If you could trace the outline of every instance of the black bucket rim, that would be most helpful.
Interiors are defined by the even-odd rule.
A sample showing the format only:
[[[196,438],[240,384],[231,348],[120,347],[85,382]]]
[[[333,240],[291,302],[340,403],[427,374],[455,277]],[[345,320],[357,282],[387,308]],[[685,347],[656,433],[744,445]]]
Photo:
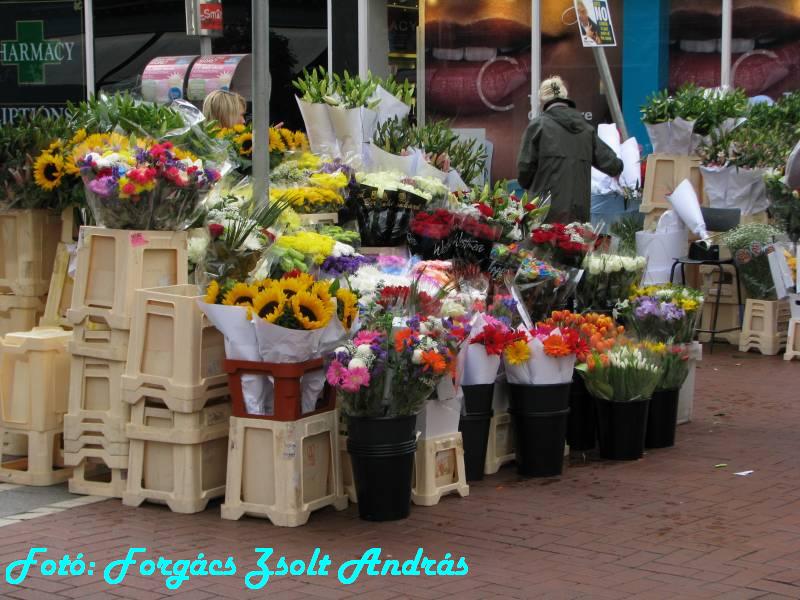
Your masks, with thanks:
[[[477,413],[468,413],[460,415],[460,420],[479,420],[490,419],[494,417],[494,410],[490,410],[492,411]]]
[[[399,444],[384,444],[378,445],[351,443],[348,439],[347,448],[348,453],[352,453],[364,456],[400,456],[416,452],[417,444],[416,440]]]
[[[509,414],[513,416],[526,417],[553,417],[562,416],[569,413],[571,409],[569,408],[555,411],[537,412],[524,412],[509,410]]]
[[[530,388],[536,388],[540,389],[557,387],[562,388],[567,386],[571,386],[572,380],[568,382],[555,384],[520,384],[508,383],[509,387]]]

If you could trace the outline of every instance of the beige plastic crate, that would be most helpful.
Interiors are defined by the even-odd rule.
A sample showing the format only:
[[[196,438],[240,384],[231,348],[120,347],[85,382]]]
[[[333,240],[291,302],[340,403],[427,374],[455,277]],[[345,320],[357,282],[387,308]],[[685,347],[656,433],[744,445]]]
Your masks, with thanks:
[[[73,324],[74,335],[70,347],[70,352],[75,355],[121,362],[126,361],[128,352],[130,335],[129,330],[112,329],[104,319],[88,317],[79,324]]]
[[[502,466],[515,460],[515,454],[513,421],[509,413],[497,413],[491,418],[484,472],[486,474],[496,474]]]
[[[347,435],[339,435],[339,451],[343,485],[344,492],[347,496],[350,502],[357,503],[357,495],[355,487],[350,456],[347,450]]]
[[[27,451],[27,437],[22,433],[18,431],[13,431],[9,430],[3,439],[0,448],[6,456],[24,456]]]
[[[36,326],[45,309],[44,299],[40,297],[22,296],[7,294],[0,294],[0,337],[12,332],[29,331]]]
[[[122,400],[121,378],[124,371],[124,362],[84,356],[73,355],[71,361],[69,404],[69,416],[77,417],[82,421],[87,419],[104,420],[109,417],[115,421],[127,421],[130,413],[130,406]]]
[[[71,494],[88,495],[115,498],[122,498],[126,488],[127,468],[117,468],[111,467],[101,459],[93,458],[87,458],[74,468],[72,477],[69,481],[69,490]]]
[[[0,212],[0,293],[36,297],[43,296],[48,293],[55,255],[61,231],[61,219],[58,215],[46,210],[11,210]]]
[[[130,422],[126,425],[126,433],[129,439],[180,444],[200,444],[207,441],[218,439],[223,436],[227,437],[230,425],[231,407],[229,398],[220,398],[213,401],[200,411],[192,413],[182,413],[170,410],[161,400],[154,398],[147,398],[132,406]]]
[[[765,355],[777,355],[787,344],[788,326],[791,316],[788,300],[770,301],[748,299],[746,303],[739,346],[739,350],[744,352],[754,349]]]
[[[121,417],[113,417],[109,416],[97,417],[68,414],[64,416],[64,433],[65,439],[76,440],[86,436],[102,437],[109,442],[119,443],[127,441],[126,426],[130,411],[126,406],[127,413]]]
[[[462,497],[469,496],[469,487],[466,482],[462,436],[460,432],[449,434],[435,438],[423,439],[418,439],[415,457],[412,493],[411,499],[414,504],[424,506],[432,506],[437,505],[444,495],[455,493]]]
[[[784,354],[784,360],[791,360],[794,358],[800,358],[800,319],[792,319],[789,321],[788,328],[786,350]]]
[[[41,431],[60,430],[63,426],[63,416],[67,411],[70,368],[70,358],[66,348],[72,333],[50,329],[36,329],[29,332],[11,333],[0,339],[0,428],[20,431]]]
[[[44,313],[40,321],[40,326],[65,327],[72,327],[67,318],[67,312],[70,307],[74,282],[68,271],[71,256],[66,243],[59,243],[55,257]]]
[[[88,317],[102,317],[111,328],[129,330],[133,309],[134,293],[137,289],[169,286],[188,283],[187,232],[117,230],[94,227],[82,227],[78,250],[77,268],[71,306],[67,314],[70,323],[79,324]]]
[[[736,304],[720,304],[718,308],[718,313],[716,329],[729,329],[741,326],[740,313],[740,305]],[[713,299],[707,297],[704,301],[701,324],[703,329],[710,329],[712,324],[712,320],[714,309]],[[731,345],[738,346],[741,336],[741,331],[732,331],[725,333],[715,334],[715,340],[726,342]],[[711,337],[710,333],[699,333],[698,340],[703,343],[709,342]]]
[[[123,400],[126,404],[134,405],[146,399],[157,399],[166,405],[170,410],[181,413],[194,413],[202,410],[209,403],[222,398],[229,398],[229,391],[227,381],[210,386],[206,389],[202,388],[192,390],[193,394],[186,398],[177,398],[159,386],[152,386],[148,384],[140,384],[123,376],[122,381],[123,390],[122,395]],[[125,389],[129,385],[134,389]]]
[[[139,506],[145,501],[166,504],[172,512],[190,514],[204,511],[210,499],[225,496],[228,437],[227,427],[221,434],[212,428],[203,437],[210,438],[200,443],[174,443],[163,441],[132,439],[128,467],[127,489],[123,496],[123,504],[130,506]],[[212,430],[221,437],[211,438]]]
[[[0,426],[0,482],[31,486],[49,486],[64,482],[72,475],[72,469],[64,466],[62,447],[62,433],[60,428],[48,431],[28,431],[22,432],[6,429]],[[24,440],[24,449],[20,452],[21,456],[14,458],[8,457],[9,453],[4,450],[6,437],[21,435]]]
[[[60,242],[68,244],[73,243],[78,239],[79,229],[76,223],[75,216],[75,208],[71,206],[62,210],[61,215],[61,233]]]
[[[646,166],[646,174],[640,211],[644,213],[650,212],[654,209],[668,209],[672,206],[667,198],[684,179],[689,179],[702,204],[706,205],[704,194],[703,178],[700,169],[700,158],[693,156],[689,156],[658,154],[651,154],[647,157]]]
[[[142,387],[164,389],[172,397],[181,400],[194,400],[205,390],[227,384],[227,376],[224,370],[225,351],[223,335],[210,323],[196,303],[203,295],[199,287],[194,285],[180,285],[168,287],[136,291],[133,324],[123,386],[125,390],[136,390]]]
[[[225,501],[221,508],[222,519],[238,520],[245,514],[269,519],[274,525],[293,527],[306,524],[312,511],[331,505],[341,511],[347,507],[348,501],[343,489],[340,456],[337,411],[333,410],[290,422],[231,417]]]
[[[708,265],[700,265],[699,268],[700,277],[702,282],[702,291],[707,302],[714,302],[716,299],[717,291],[720,286],[719,268]],[[738,304],[738,299],[736,287],[736,271],[732,265],[723,265],[723,277],[720,291],[720,304]],[[744,301],[747,297],[745,289],[741,286],[741,297]]]
[[[110,468],[127,469],[130,443],[126,442],[110,442],[104,436],[84,435],[75,440],[64,439],[64,461],[66,465],[75,467],[88,458],[100,459]]]

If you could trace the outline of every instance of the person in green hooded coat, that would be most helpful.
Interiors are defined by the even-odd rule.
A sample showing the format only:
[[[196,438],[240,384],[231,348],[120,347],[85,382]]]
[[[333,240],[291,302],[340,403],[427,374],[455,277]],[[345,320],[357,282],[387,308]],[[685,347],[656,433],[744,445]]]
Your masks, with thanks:
[[[609,146],[600,139],[595,130],[575,108],[575,103],[569,99],[566,86],[560,77],[556,76],[547,79],[540,85],[539,98],[542,108],[540,116],[531,121],[523,137],[518,158],[518,183],[533,195],[544,197],[550,194],[551,206],[546,221],[552,223],[589,222],[591,206],[591,166],[612,177],[619,176],[623,170],[623,163]]]

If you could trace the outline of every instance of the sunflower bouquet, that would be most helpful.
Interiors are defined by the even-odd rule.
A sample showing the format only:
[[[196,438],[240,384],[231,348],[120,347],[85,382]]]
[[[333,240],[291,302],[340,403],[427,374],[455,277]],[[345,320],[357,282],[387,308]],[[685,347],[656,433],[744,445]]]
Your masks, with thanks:
[[[657,340],[673,339],[678,343],[690,343],[694,336],[694,331],[703,303],[703,294],[697,290],[681,286],[663,285],[636,288],[629,298],[618,304],[615,313],[625,322],[627,327],[640,339]]]
[[[253,136],[251,124],[237,124],[230,128],[221,128],[216,130],[215,135],[217,139],[221,139],[228,142],[231,156],[239,166],[239,171],[246,174],[250,173],[252,169]],[[309,147],[306,135],[301,131],[293,131],[283,127],[269,127],[269,143],[270,167],[274,169],[283,161],[287,153],[307,151]]]
[[[207,191],[220,177],[220,173],[193,154],[173,146],[171,142],[158,143],[151,139],[135,139],[113,133],[92,135],[73,150],[84,182],[87,200],[98,225],[117,229],[174,230],[185,229],[195,222],[201,212],[201,192]]]
[[[205,301],[200,306],[210,320],[225,336],[226,358],[278,364],[302,363],[322,357],[346,339],[358,316],[358,298],[353,292],[339,287],[336,282],[318,280],[306,273],[295,273],[276,279],[268,279],[252,283],[229,281],[221,285],[215,281],[208,286]],[[256,414],[271,414],[273,403],[273,385],[269,378],[258,375],[248,375],[248,381],[242,383],[248,413]],[[326,379],[323,372],[310,372],[302,377],[303,413],[313,411]]]

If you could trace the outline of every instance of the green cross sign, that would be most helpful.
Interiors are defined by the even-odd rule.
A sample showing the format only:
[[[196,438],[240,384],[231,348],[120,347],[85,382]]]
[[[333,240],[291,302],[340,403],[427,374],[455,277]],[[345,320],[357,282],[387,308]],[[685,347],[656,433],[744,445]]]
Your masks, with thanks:
[[[57,39],[44,39],[44,22],[40,20],[18,21],[16,25],[16,40],[0,40],[0,63],[4,66],[17,66],[17,80],[19,85],[42,84],[46,83],[45,70],[45,65],[60,65],[64,60],[71,61],[75,42],[69,42],[65,43]]]

